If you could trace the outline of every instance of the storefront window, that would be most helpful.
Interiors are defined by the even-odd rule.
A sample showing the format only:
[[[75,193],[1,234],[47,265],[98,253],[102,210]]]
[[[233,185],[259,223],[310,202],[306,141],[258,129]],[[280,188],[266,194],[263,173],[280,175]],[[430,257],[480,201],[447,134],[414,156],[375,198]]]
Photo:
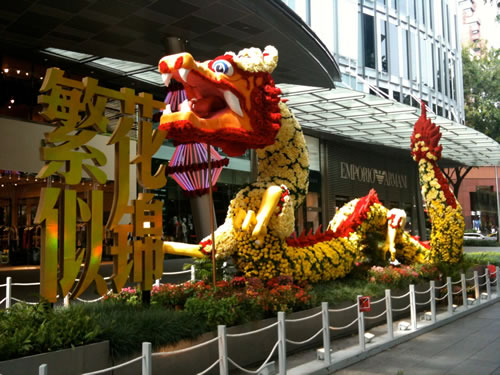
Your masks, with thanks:
[[[41,232],[41,226],[34,224],[40,197],[41,188],[49,185],[47,179],[35,179],[36,173],[26,173],[18,171],[0,170],[0,265],[36,265],[40,262]],[[89,180],[83,179],[82,183],[71,187],[77,191],[77,197],[85,201],[89,200],[90,192],[94,189],[104,190],[103,225],[105,225],[110,213],[113,199],[114,183],[109,181],[105,184],[96,186]],[[87,223],[78,220],[76,224],[76,244],[77,250],[86,248],[87,232]],[[52,176],[50,186],[64,189],[65,185],[62,179]],[[104,241],[103,258],[109,260],[110,253],[106,241]]]
[[[338,195],[335,198],[335,207],[336,213],[347,203],[349,202],[350,198],[346,196],[342,196]]]

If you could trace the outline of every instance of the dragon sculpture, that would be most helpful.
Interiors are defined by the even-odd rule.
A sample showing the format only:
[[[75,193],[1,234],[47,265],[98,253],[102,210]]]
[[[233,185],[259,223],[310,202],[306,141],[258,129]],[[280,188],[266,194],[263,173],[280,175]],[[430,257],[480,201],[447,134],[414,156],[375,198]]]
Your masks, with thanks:
[[[418,163],[422,189],[433,226],[430,246],[420,242],[403,230],[406,216],[403,210],[389,210],[381,205],[374,190],[366,196],[347,203],[333,218],[326,231],[291,237],[294,230],[294,211],[303,202],[308,190],[308,154],[301,127],[280,96],[281,92],[275,85],[271,73],[277,65],[278,51],[269,45],[262,51],[257,48],[244,49],[237,54],[229,52],[212,60],[200,63],[187,53],[165,56],[159,61],[159,68],[166,86],[174,79],[184,86],[187,98],[178,111],[172,113],[169,107],[161,114],[160,127],[175,144],[201,142],[217,146],[230,156],[240,155],[249,148],[254,148],[258,157],[258,176],[256,180],[238,192],[230,204],[225,222],[215,231],[216,253],[218,257],[232,257],[236,268],[245,275],[268,279],[278,275],[289,275],[295,279],[314,282],[342,277],[350,272],[369,246],[367,239],[372,232],[385,235],[385,244],[378,250],[381,256],[406,263],[443,261],[456,262],[461,258],[464,225],[460,207],[436,163],[440,156],[439,129],[427,119],[424,105],[412,137],[412,155]],[[165,241],[163,247],[166,253],[203,257],[212,251],[212,241],[208,238],[197,245]]]

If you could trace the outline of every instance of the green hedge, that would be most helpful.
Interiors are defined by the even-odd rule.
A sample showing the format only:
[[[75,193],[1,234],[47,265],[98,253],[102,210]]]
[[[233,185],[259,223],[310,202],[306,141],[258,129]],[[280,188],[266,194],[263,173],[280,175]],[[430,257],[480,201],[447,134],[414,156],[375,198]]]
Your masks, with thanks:
[[[497,241],[489,240],[476,240],[478,239],[472,240],[473,239],[469,240],[464,240],[464,246],[475,247],[500,247],[500,245]]]

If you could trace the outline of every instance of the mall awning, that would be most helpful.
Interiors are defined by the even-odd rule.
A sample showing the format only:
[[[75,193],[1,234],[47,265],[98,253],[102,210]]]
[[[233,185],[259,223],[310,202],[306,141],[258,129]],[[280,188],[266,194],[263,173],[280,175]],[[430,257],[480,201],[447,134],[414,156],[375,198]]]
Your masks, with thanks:
[[[149,82],[156,73],[158,61],[162,56],[184,50],[189,52],[199,61],[211,59],[228,51],[237,52],[243,48],[273,45],[279,50],[279,64],[273,75],[277,82],[334,87],[334,82],[340,80],[339,68],[329,50],[307,24],[281,0],[210,0],[168,1],[164,0],[118,1],[104,0],[91,2],[82,0],[60,1],[15,1],[5,0],[0,6],[0,48],[7,54],[20,50],[38,51],[49,49],[73,51],[74,69],[80,67],[81,61],[107,64],[106,58],[136,62],[137,70],[121,72],[118,68],[104,76],[117,85],[126,85],[126,78],[130,75],[135,75],[144,82]],[[71,64],[65,68],[71,70]]]
[[[333,89],[284,84],[279,86],[282,90],[284,98],[288,99],[287,103],[304,129],[310,129],[325,134],[330,134],[358,142],[386,146],[410,151],[410,137],[413,131],[414,124],[420,115],[420,109],[377,96],[341,87]],[[428,116],[434,122],[441,127],[443,151],[443,158],[460,165],[473,166],[491,166],[500,165],[500,144],[489,137],[469,127],[445,118],[436,115],[428,109]]]

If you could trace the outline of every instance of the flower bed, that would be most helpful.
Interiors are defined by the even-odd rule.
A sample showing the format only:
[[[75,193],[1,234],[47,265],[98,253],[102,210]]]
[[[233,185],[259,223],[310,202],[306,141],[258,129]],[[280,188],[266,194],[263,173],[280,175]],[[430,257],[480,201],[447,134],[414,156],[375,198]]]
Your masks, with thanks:
[[[310,293],[311,287],[294,283],[291,278],[282,276],[271,279],[265,283],[256,278],[248,278],[236,276],[229,281],[218,281],[215,288],[210,284],[204,281],[192,282],[187,282],[183,284],[167,284],[153,287],[151,294],[151,304],[174,310],[183,310],[198,319],[204,321],[207,326],[212,329],[219,324],[230,326],[273,316],[279,311],[289,312],[303,310],[313,306],[313,298]],[[123,289],[120,293],[108,295],[105,299],[109,301],[137,304],[141,301],[140,292],[131,288]]]
[[[143,308],[141,291],[133,288],[126,288],[119,293],[108,296],[103,302],[90,304],[74,304],[68,309],[51,309],[48,305],[30,306],[15,305],[9,312],[0,312],[0,346],[3,359],[10,359],[32,354],[62,349],[87,343],[109,340],[113,357],[126,356],[139,351],[142,341],[150,341],[156,349],[187,339],[193,339],[206,332],[213,331],[217,324],[233,326],[275,317],[277,311],[285,311],[288,315],[293,312],[301,312],[315,307],[326,301],[332,309],[353,305],[357,295],[371,296],[373,301],[384,296],[384,289],[392,289],[395,295],[402,290],[407,291],[407,285],[412,283],[420,285],[427,280],[438,280],[438,286],[450,276],[456,281],[468,269],[467,278],[472,276],[473,265],[486,258],[484,254],[476,254],[472,256],[466,255],[463,263],[445,267],[441,265],[437,267],[428,265],[375,267],[359,263],[347,278],[312,285],[298,285],[288,277],[277,277],[265,283],[255,278],[233,277],[225,281],[220,281],[214,289],[210,283],[202,281],[177,285],[166,284],[153,289],[150,308]],[[341,325],[344,319],[335,318],[335,325]],[[488,261],[494,260],[488,254]],[[483,268],[479,274],[485,273]]]

